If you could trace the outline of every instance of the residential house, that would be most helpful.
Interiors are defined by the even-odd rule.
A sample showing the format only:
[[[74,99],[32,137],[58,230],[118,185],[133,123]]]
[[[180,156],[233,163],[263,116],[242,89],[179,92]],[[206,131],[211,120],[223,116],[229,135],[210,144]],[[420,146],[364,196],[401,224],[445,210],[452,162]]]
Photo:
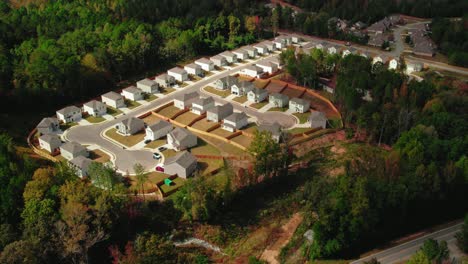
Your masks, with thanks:
[[[39,132],[41,134],[48,134],[60,131],[59,122],[57,118],[49,117],[45,117],[47,118],[43,118],[36,127],[38,133]]]
[[[252,47],[253,46],[246,46],[242,48],[243,50],[247,51],[249,58],[256,58],[258,54],[257,53],[257,49]]]
[[[247,95],[248,101],[256,103],[264,101],[268,96],[268,91],[264,89],[256,88],[255,86],[255,88],[248,92]]]
[[[224,118],[222,126],[223,129],[228,131],[233,132],[238,129],[240,129],[248,125],[248,117],[244,112],[238,113],[239,112],[235,112],[230,115],[225,118]]]
[[[334,75],[331,79],[320,77],[319,80],[319,86],[320,86],[327,92],[333,94],[336,88],[336,75]]]
[[[83,105],[83,112],[87,112],[88,114],[89,115],[97,117],[99,117],[106,114],[107,112],[107,108],[105,104],[101,102],[96,100],[91,100],[93,101],[88,102]]]
[[[240,49],[233,50],[232,53],[237,56],[238,60],[247,60],[249,58],[249,54],[247,50],[239,48]]]
[[[396,58],[392,58],[389,62],[389,64],[388,68],[391,69],[396,70],[398,67],[398,59]]]
[[[410,62],[412,63],[408,63],[406,68],[406,72],[409,74],[413,72],[418,72],[422,70],[423,68],[423,64],[418,62]]]
[[[122,90],[122,96],[128,100],[135,101],[142,100],[143,98],[142,90],[139,89],[134,86],[130,86]]]
[[[159,89],[159,87],[158,83],[154,81],[147,78],[141,80],[136,83],[137,87],[138,88],[142,91],[149,94],[157,93]]]
[[[431,57],[435,55],[437,46],[436,45],[428,36],[424,35],[419,37],[412,36],[413,44],[414,42],[413,52],[414,54],[424,56]]]
[[[225,51],[219,54],[219,55],[225,58],[226,58],[226,60],[229,64],[232,63],[236,63],[237,61],[237,55],[236,55],[233,53],[229,51]]]
[[[273,93],[269,95],[269,103],[275,107],[279,107],[282,108],[287,106],[289,101],[289,97],[286,95],[278,93]]]
[[[311,128],[316,128],[320,127],[324,129],[326,128],[327,119],[324,113],[322,112],[317,111],[313,111],[309,117],[308,120],[308,125],[309,123]]]
[[[123,96],[115,92],[111,91],[101,96],[101,99],[103,103],[114,108],[120,108],[125,107]]]
[[[327,42],[322,42],[317,44],[316,44],[315,48],[323,50],[327,50],[329,45]]]
[[[241,70],[241,73],[244,75],[252,77],[258,78],[264,74],[262,73],[264,73],[262,68],[256,65],[249,65]]]
[[[171,157],[166,159],[164,163],[164,173],[170,175],[176,175],[181,178],[185,179],[193,174],[197,168],[197,160],[194,155],[187,151],[183,151]]]
[[[62,142],[58,136],[54,134],[45,134],[39,137],[39,145],[42,149],[46,150],[51,153],[54,153],[59,150],[59,149],[62,144]]]
[[[167,135],[173,128],[172,124],[167,121],[163,120],[160,120],[155,123],[146,127],[145,132],[146,133],[145,138],[147,140],[156,140],[161,138]]]
[[[197,145],[197,136],[196,136],[186,129],[184,128],[177,127],[168,134],[167,135],[167,142],[171,147],[173,149],[177,151],[181,151],[195,146]]]
[[[213,63],[215,66],[222,67],[227,65],[228,63],[227,59],[224,57],[219,55],[215,55],[215,56],[210,57],[210,59]]]
[[[268,58],[262,61],[267,61],[275,65],[277,65],[275,66],[279,69],[283,68],[282,67],[281,61],[277,58],[279,57],[270,57],[272,58]]]
[[[193,101],[192,104],[191,112],[195,114],[200,115],[204,114],[207,110],[215,106],[215,102],[212,96],[204,98],[199,98]]]
[[[69,161],[69,164],[71,168],[75,171],[76,175],[82,178],[88,176],[88,171],[89,167],[93,161],[90,159],[86,157],[82,156],[77,156]]]
[[[268,49],[265,45],[261,44],[257,44],[253,46],[257,51],[257,53],[261,55],[265,55],[268,54]]]
[[[288,46],[292,44],[292,38],[290,36],[284,35],[282,35],[277,37],[276,36],[275,40],[278,41],[282,42],[285,46]]]
[[[61,109],[57,111],[56,110],[56,115],[59,121],[61,121],[65,123],[75,122],[80,120],[82,118],[82,114],[81,109],[75,106],[68,106],[66,107]]]
[[[275,46],[276,49],[281,50],[287,46],[281,41],[277,40],[274,40],[272,41]]]
[[[231,88],[233,84],[234,85],[237,84],[239,81],[236,77],[232,76],[227,76],[216,80],[214,83],[215,88],[219,90],[226,90]]]
[[[303,113],[308,111],[310,107],[310,102],[306,100],[298,98],[291,98],[289,102],[289,109],[297,113]]]
[[[181,94],[174,98],[174,106],[180,109],[187,109],[191,107],[192,103],[193,102],[198,99],[199,95],[195,90],[194,92]]]
[[[269,53],[270,53],[276,50],[276,46],[273,42],[269,41],[264,41],[260,43],[265,46],[266,46]]]
[[[369,36],[368,45],[378,47],[382,47],[382,46],[388,39],[385,34],[384,34],[376,33],[378,34],[373,34]]]
[[[332,45],[328,47],[327,52],[330,54],[335,54],[339,51],[338,50],[337,46],[333,45]]]
[[[301,42],[302,41],[302,37],[301,37],[297,35],[292,35],[291,37],[292,43],[295,43],[296,44]]]
[[[144,121],[141,119],[134,117],[130,117],[121,121],[120,123],[116,124],[117,132],[123,135],[128,136],[135,134],[144,129],[145,125]]]
[[[180,82],[184,82],[184,81],[188,80],[188,75],[187,71],[179,67],[175,67],[167,71],[167,74],[170,76],[174,77],[175,80]]]
[[[368,52],[364,51],[362,51],[360,52],[360,56],[361,56],[367,59],[371,58],[372,55]]]
[[[368,25],[364,23],[365,22],[359,21],[357,22],[353,25],[354,29],[359,30],[365,29],[364,28]]]
[[[259,125],[258,130],[261,132],[267,132],[271,135],[273,140],[278,143],[281,141],[282,133],[282,128],[280,124],[275,121],[274,123],[270,124],[263,124]]]
[[[219,122],[225,118],[233,113],[233,106],[229,103],[225,103],[227,104],[215,106],[207,110],[207,120],[210,121],[215,122]]]
[[[71,160],[79,156],[89,157],[88,156],[89,154],[86,148],[77,142],[72,141],[64,144],[60,146],[60,148],[61,156],[68,160]]]
[[[236,95],[239,96],[243,96],[248,94],[248,92],[249,92],[255,88],[254,84],[251,82],[245,81],[241,81],[231,86],[231,93]]]
[[[157,82],[160,87],[165,87],[167,88],[175,84],[175,78],[172,76],[167,74],[166,72],[155,77],[155,81]]]
[[[278,70],[278,66],[275,64],[269,61],[262,60],[255,65],[259,67],[263,70],[263,71],[269,74],[273,74],[274,73]]]
[[[201,58],[197,60],[194,63],[198,65],[202,68],[202,70],[209,72],[214,70],[214,63],[210,60],[206,58]]]
[[[388,57],[387,57],[383,55],[379,55],[379,56],[374,57],[372,63],[373,64],[379,63],[386,64],[388,60]]]
[[[344,49],[342,53],[342,56],[343,58],[351,54],[356,54],[357,50],[353,48],[346,48],[348,49]]]
[[[189,74],[197,76],[202,76],[203,72],[201,66],[195,63],[191,63],[189,64],[184,66],[184,70]]]

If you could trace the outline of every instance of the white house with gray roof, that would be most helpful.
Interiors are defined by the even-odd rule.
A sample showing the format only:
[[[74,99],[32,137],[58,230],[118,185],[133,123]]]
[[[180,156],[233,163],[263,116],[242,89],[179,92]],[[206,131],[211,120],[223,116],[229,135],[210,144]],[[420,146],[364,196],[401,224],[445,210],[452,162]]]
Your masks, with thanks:
[[[280,142],[282,135],[282,128],[280,124],[275,121],[274,123],[270,124],[263,124],[259,125],[258,130],[261,132],[267,132],[271,135],[273,140],[278,143],[279,142]]]
[[[194,63],[198,65],[202,68],[202,70],[209,72],[214,70],[214,63],[210,60],[206,58],[201,58],[197,60]]]
[[[56,115],[59,121],[61,121],[65,123],[76,122],[82,119],[82,114],[81,109],[75,106],[68,106],[56,111]]]
[[[83,112],[89,113],[87,114],[91,116],[99,117],[106,114],[107,112],[107,108],[105,104],[101,102],[96,100],[91,100],[93,101],[88,102],[83,105]]]
[[[179,67],[175,67],[167,71],[167,74],[170,76],[174,77],[174,79],[180,82],[184,82],[184,81],[188,80],[188,75],[187,71]]]
[[[101,96],[101,99],[103,103],[114,108],[120,108],[125,107],[124,99],[123,96],[115,92],[111,91]]]
[[[269,41],[264,41],[260,43],[265,46],[266,46],[267,49],[269,53],[270,53],[276,50],[276,46],[273,42]]]
[[[224,57],[219,55],[215,55],[215,56],[210,57],[210,59],[213,63],[215,66],[222,67],[227,65],[228,63],[227,59]]]
[[[249,58],[249,54],[248,54],[247,50],[239,48],[240,49],[233,50],[232,53],[236,55],[239,61],[240,60],[245,60]]]
[[[202,76],[203,72],[201,66],[195,63],[191,63],[184,66],[184,70],[189,74],[197,76]]]
[[[246,51],[247,51],[249,58],[256,58],[258,55],[257,49],[251,46],[245,46],[241,48]]]
[[[131,117],[124,119],[119,123],[116,126],[118,133],[123,134],[121,135],[127,136],[135,134],[140,131],[144,129],[144,121],[141,119],[134,117]]]
[[[327,52],[330,54],[336,54],[338,51],[338,47],[334,45],[332,45],[328,47]]]
[[[239,83],[239,81],[236,77],[228,75],[228,76],[218,79],[214,82],[214,85],[216,89],[221,90],[225,90],[229,89],[234,85]]]
[[[199,98],[193,101],[192,104],[191,112],[195,114],[200,115],[204,114],[207,110],[215,106],[215,102],[212,96],[204,98]]]
[[[396,58],[392,58],[389,62],[388,68],[391,69],[396,70],[398,67],[398,59]]]
[[[268,96],[268,91],[265,89],[261,89],[256,87],[247,93],[247,97],[248,101],[256,103],[264,101]]]
[[[237,55],[229,51],[225,51],[219,54],[219,55],[226,58],[227,62],[229,63],[233,63],[237,62],[238,58],[237,60]]]
[[[164,87],[167,88],[175,84],[175,78],[172,76],[167,74],[166,72],[155,77],[155,81],[157,82],[160,87]]]
[[[289,102],[289,109],[297,113],[303,113],[309,110],[310,106],[310,102],[306,100],[298,98],[292,98]]]
[[[300,35],[295,35],[295,34],[291,36],[291,39],[292,43],[296,43],[296,44],[302,41],[302,37],[298,36]]]
[[[289,97],[286,95],[278,93],[273,93],[269,95],[269,104],[273,105],[275,107],[280,107],[282,108],[287,106],[289,101]]]
[[[253,46],[257,51],[257,53],[261,55],[265,55],[268,54],[268,48],[263,44],[257,44]]]
[[[170,147],[176,151],[179,151],[187,149],[193,147],[197,145],[197,136],[191,133],[191,132],[184,128],[177,127],[168,134],[167,135],[167,143]]]
[[[181,94],[174,98],[174,105],[176,108],[183,109],[189,108],[192,106],[192,102],[193,102],[199,98],[199,94],[195,91],[194,92]]]
[[[275,45],[276,49],[280,50],[286,47],[285,43],[279,40],[274,40],[271,42]]]
[[[327,119],[324,113],[322,112],[317,111],[313,111],[309,117],[308,120],[308,124],[309,124],[311,128],[316,128],[320,127],[324,129],[325,128],[326,128]]]
[[[241,73],[244,75],[252,77],[259,78],[264,72],[262,68],[256,65],[249,65],[241,70]]]
[[[136,83],[137,87],[138,88],[142,91],[149,94],[157,93],[159,89],[159,87],[158,83],[153,80],[151,80],[147,78],[141,80]]]
[[[80,156],[88,157],[89,154],[86,148],[80,144],[76,142],[72,141],[73,142],[68,142],[60,146],[60,148],[61,156],[68,160],[72,160],[72,159],[77,157]]]
[[[278,70],[278,66],[275,64],[271,62],[266,60],[262,60],[255,65],[259,67],[263,70],[263,71],[269,74],[273,74],[274,73]]]
[[[134,86],[130,86],[122,90],[122,96],[128,100],[135,101],[142,100],[143,98],[142,90],[141,90]]]
[[[197,158],[188,151],[184,151],[179,153],[172,157],[166,159],[164,163],[164,173],[170,175],[176,175],[181,178],[185,179],[190,176],[196,171],[197,167]]]
[[[82,156],[78,156],[70,160],[68,164],[73,169],[77,176],[82,177],[80,178],[88,176],[88,171],[89,167],[93,161],[90,159],[86,157]]]
[[[159,121],[151,125],[148,125],[145,130],[146,136],[145,134],[145,139],[150,140],[156,140],[165,136],[170,132],[173,128],[172,124],[167,121],[163,120],[159,120]]]
[[[59,122],[57,118],[49,117],[45,117],[47,118],[43,118],[36,127],[37,131],[41,134],[47,134],[54,133],[60,131]]]
[[[244,81],[240,81],[240,82],[231,86],[231,94],[233,94],[239,96],[243,96],[248,94],[248,92],[249,92],[255,88],[254,84],[252,82]]]
[[[225,118],[233,113],[233,106],[229,103],[225,103],[227,104],[215,106],[207,110],[207,117],[206,117],[208,121],[217,122],[219,122]]]
[[[232,132],[236,132],[235,131],[244,127],[248,125],[248,116],[243,112],[234,112],[223,120],[222,129]]]
[[[58,136],[54,134],[45,134],[39,137],[39,145],[42,149],[46,150],[50,153],[54,153],[55,152],[59,149],[62,144],[62,142]]]

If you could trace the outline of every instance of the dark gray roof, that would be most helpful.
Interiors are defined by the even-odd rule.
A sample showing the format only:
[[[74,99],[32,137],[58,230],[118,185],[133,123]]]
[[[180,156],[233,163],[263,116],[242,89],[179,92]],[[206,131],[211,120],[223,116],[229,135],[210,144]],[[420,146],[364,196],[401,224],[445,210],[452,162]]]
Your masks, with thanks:
[[[173,99],[176,100],[186,102],[190,100],[192,100],[198,97],[200,95],[195,91],[190,93],[185,93],[178,96]]]
[[[181,141],[187,137],[192,136],[194,136],[191,132],[186,129],[178,127],[176,128],[170,132],[173,138],[180,142]]]
[[[187,72],[182,68],[178,67],[175,67],[173,68],[169,70],[168,69],[168,73],[170,72],[178,74],[183,74]]]
[[[67,115],[68,113],[75,112],[79,112],[81,111],[80,108],[77,107],[72,105],[73,106],[68,106],[61,109],[57,111],[59,113],[63,115]]]
[[[296,104],[305,105],[310,104],[309,101],[299,98],[293,98],[289,101],[291,102],[295,102]]]
[[[227,103],[223,105],[219,105],[207,110],[207,112],[213,113],[219,115],[221,113],[227,112],[228,113],[232,113],[233,111],[233,106],[229,103]]]
[[[113,91],[109,92],[105,94],[104,94],[101,96],[112,100],[118,100],[122,98],[123,97],[119,94]]]
[[[157,131],[167,127],[172,127],[172,124],[170,122],[163,120],[159,120],[159,121],[153,124],[148,126],[148,128],[152,131]]]
[[[54,124],[58,124],[58,119],[56,118],[50,117],[46,117],[41,120],[37,126],[37,128],[46,128],[50,127],[50,125]]]
[[[289,100],[289,97],[287,95],[278,93],[273,93],[269,95],[271,96],[269,97],[272,97],[276,99]]]
[[[192,104],[195,104],[203,106],[206,105],[213,103],[214,103],[214,101],[213,97],[209,96],[211,97],[202,98],[198,98],[198,99],[193,101]]]
[[[55,145],[59,145],[61,144],[61,140],[60,139],[57,135],[53,134],[44,134],[46,135],[42,135],[39,139],[48,143],[51,144],[55,143]]]
[[[93,101],[90,101],[84,104],[84,106],[90,107],[94,109],[98,107],[103,106],[105,107],[105,104],[101,102],[96,100],[91,100]]]
[[[75,153],[80,152],[84,150],[86,150],[86,148],[80,144],[76,142],[72,141],[64,144],[60,147],[61,149],[71,153]]]
[[[237,122],[245,118],[249,118],[248,117],[244,112],[235,112],[224,119],[227,121],[233,122]]]
[[[256,96],[257,95],[267,94],[268,93],[265,89],[261,89],[256,87],[254,88],[249,92],[253,92]]]
[[[141,84],[147,86],[151,86],[156,84],[156,82],[147,78],[143,79],[137,82],[137,84]]]
[[[176,163],[181,166],[181,167],[186,168],[190,167],[192,164],[197,162],[196,158],[190,152],[186,151],[183,151],[179,153],[172,157],[167,158],[165,161],[165,166],[169,165],[170,164]]]
[[[281,134],[281,130],[282,128],[280,124],[276,122],[275,122],[271,124],[261,124],[258,128],[259,131],[266,131],[270,132],[273,136],[276,136]]]
[[[137,126],[142,126],[144,125],[144,121],[138,118],[134,117],[130,117],[130,118],[125,119],[121,121],[126,127],[131,128]]]
[[[90,159],[83,156],[79,156],[70,160],[69,162],[79,168],[84,169],[82,170],[87,170],[89,166],[93,161]]]
[[[214,63],[210,60],[206,58],[201,58],[195,61],[196,62],[203,64],[210,64]]]
[[[327,119],[324,113],[323,112],[315,111],[311,113],[309,117],[309,121],[326,121]]]
[[[231,86],[235,84],[238,84],[239,82],[239,81],[236,77],[228,75],[229,76],[224,77],[220,79],[219,80],[223,83],[230,87]]]

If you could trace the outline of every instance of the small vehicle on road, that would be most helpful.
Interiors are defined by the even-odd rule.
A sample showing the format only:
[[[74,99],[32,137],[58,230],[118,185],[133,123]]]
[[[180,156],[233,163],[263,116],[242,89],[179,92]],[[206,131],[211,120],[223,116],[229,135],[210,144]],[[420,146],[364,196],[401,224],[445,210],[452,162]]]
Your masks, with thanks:
[[[161,164],[158,164],[155,169],[157,172],[164,172],[164,166],[161,162]]]
[[[157,159],[157,160],[161,159],[161,154],[159,153],[153,153],[153,159]]]
[[[151,142],[151,141],[152,140],[148,139],[143,142],[146,144],[147,144]]]
[[[167,150],[167,148],[163,146],[162,146],[157,149],[161,152]]]

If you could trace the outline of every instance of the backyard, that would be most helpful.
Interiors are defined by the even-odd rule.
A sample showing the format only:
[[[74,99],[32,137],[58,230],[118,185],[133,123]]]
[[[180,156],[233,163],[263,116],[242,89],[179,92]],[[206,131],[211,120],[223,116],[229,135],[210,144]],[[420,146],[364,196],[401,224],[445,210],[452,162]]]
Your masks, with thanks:
[[[146,117],[142,118],[142,119],[146,124],[151,125],[161,120],[160,118],[155,115],[151,114]]]
[[[124,136],[118,133],[116,129],[115,128],[111,128],[105,132],[105,135],[114,140],[127,147],[131,147],[140,142],[144,139],[145,133],[144,131],[141,131],[136,134],[128,136]]]
[[[205,118],[196,122],[192,127],[200,130],[205,131],[217,124],[219,123],[217,123],[208,121],[206,118]]]
[[[164,194],[179,188],[183,186],[185,184],[185,180],[179,177],[176,178],[172,180],[172,184],[169,186],[165,184],[160,185],[160,188],[163,194]],[[166,176],[167,178],[167,175]]]
[[[221,128],[218,128],[214,130],[209,133],[212,133],[216,135],[223,137],[227,137],[233,134],[233,133],[228,131]]]
[[[231,139],[232,141],[237,143],[247,148],[249,147],[252,141],[253,140],[249,137],[244,135],[240,135]]]
[[[199,117],[199,115],[197,115],[189,111],[180,115],[176,118],[174,120],[183,124],[186,125],[190,124],[193,120]]]
[[[173,105],[171,105],[162,109],[157,113],[164,116],[165,116],[169,118],[173,117],[173,116],[181,110]]]
[[[210,86],[207,86],[203,88],[205,91],[219,96],[224,97],[222,98],[229,96],[231,94],[230,89],[224,90],[219,90],[214,88]]]

